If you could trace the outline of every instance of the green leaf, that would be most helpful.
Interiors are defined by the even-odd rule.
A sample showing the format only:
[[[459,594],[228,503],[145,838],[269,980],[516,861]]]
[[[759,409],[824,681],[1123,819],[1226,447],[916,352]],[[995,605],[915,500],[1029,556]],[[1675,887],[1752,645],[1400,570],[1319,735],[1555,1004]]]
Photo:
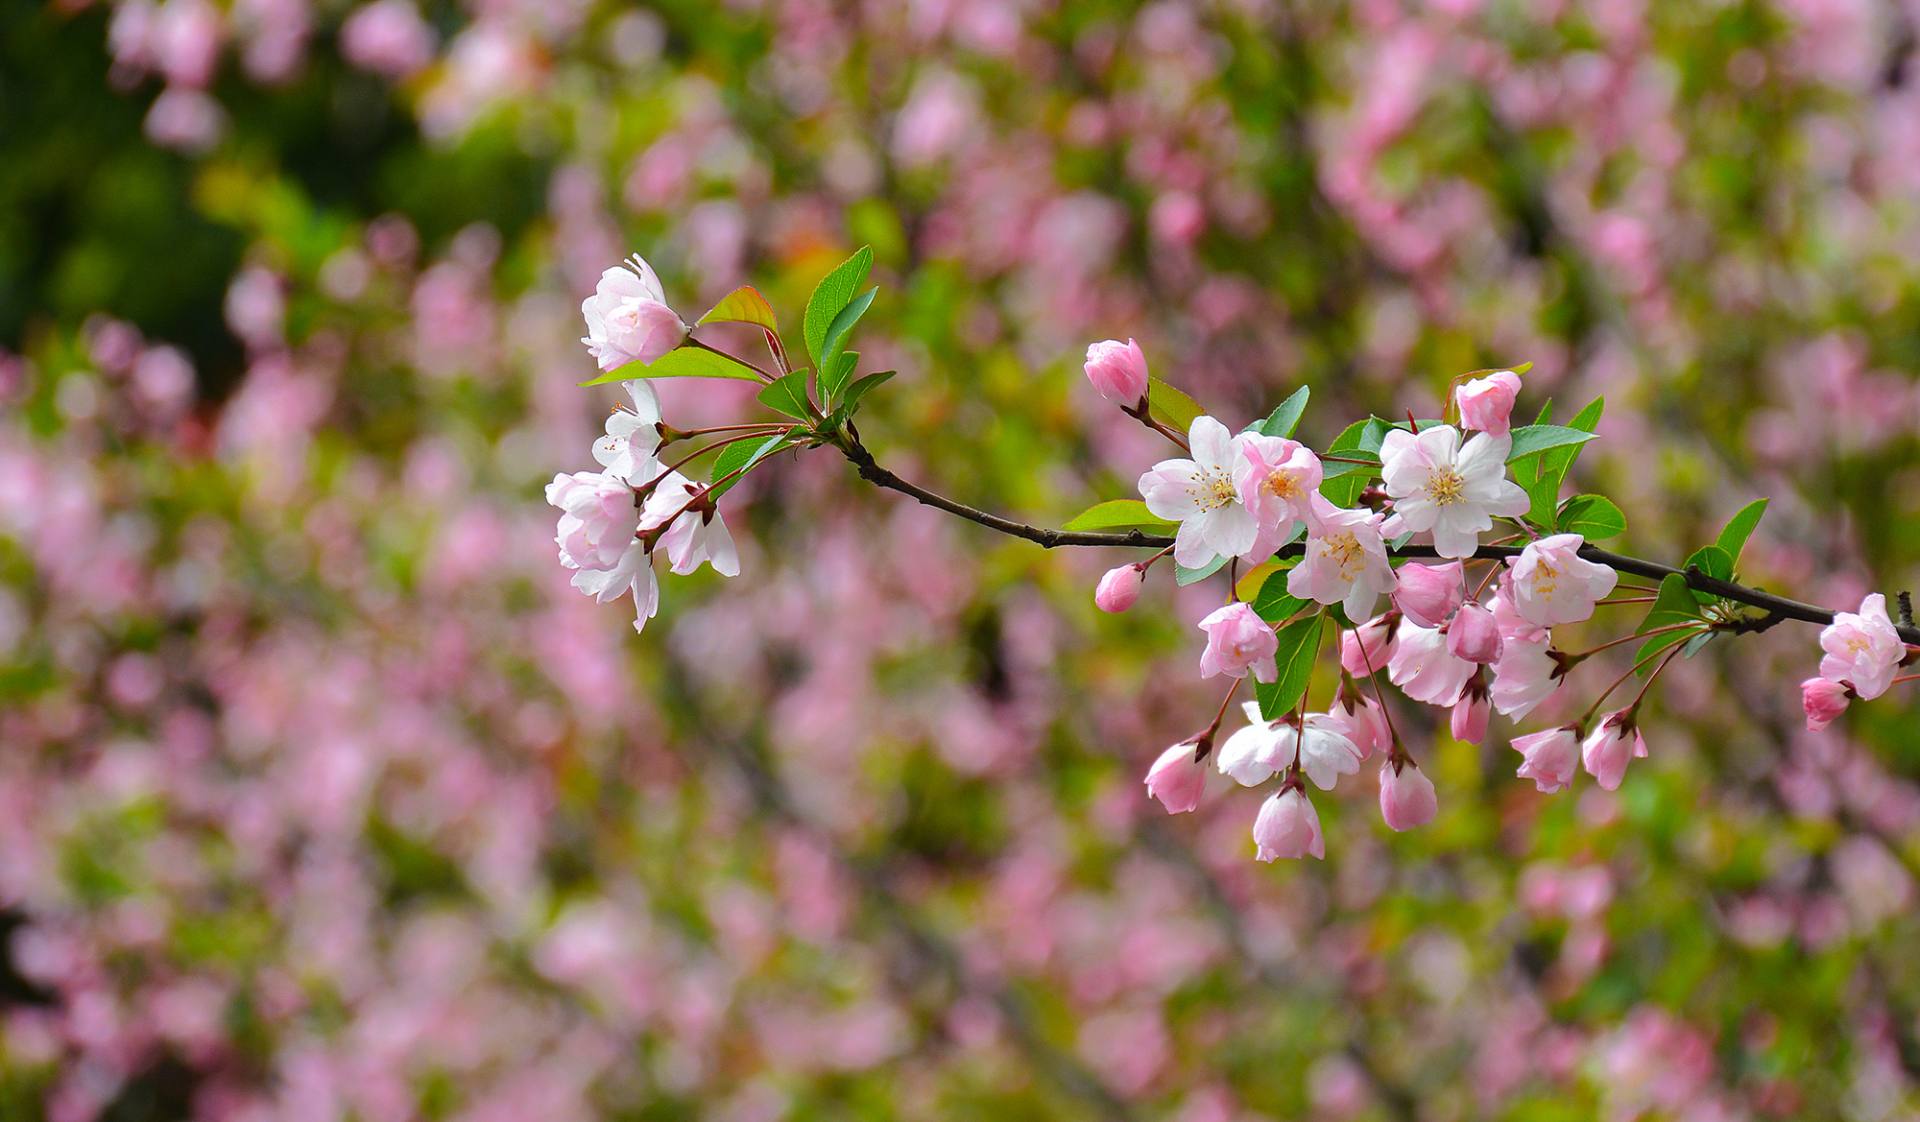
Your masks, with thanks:
[[[823,357],[827,352],[825,342],[836,319],[852,301],[866,279],[874,258],[871,246],[864,246],[820,280],[810,298],[803,317],[803,333],[808,351],[817,368],[823,366]]]
[[[866,375],[852,383],[845,391],[842,408],[850,410],[869,392],[896,376],[897,372],[889,370]]]
[[[698,326],[714,322],[737,322],[754,324],[770,332],[778,332],[778,325],[773,308],[762,294],[750,284],[736,289],[721,300],[697,321]]]
[[[1267,560],[1253,567],[1239,576],[1234,588],[1235,598],[1250,603],[1254,601],[1268,578],[1278,572],[1291,567],[1292,561]]]
[[[1582,445],[1576,444],[1551,449],[1513,465],[1514,478],[1528,492],[1530,499],[1529,520],[1544,529],[1552,529],[1559,492],[1566,476],[1580,453]],[[1594,432],[1604,411],[1604,397],[1590,403],[1575,416],[1567,427],[1589,433]],[[1542,408],[1541,416],[1535,427],[1544,427],[1551,414],[1551,401]]]
[[[868,290],[850,302],[835,318],[829,328],[823,344],[820,366],[821,371],[833,371],[837,369],[837,360],[847,342],[853,328],[873,303],[878,291],[877,287]],[[830,400],[834,399],[845,384],[844,380],[830,387],[823,384],[821,393]]]
[[[1512,430],[1512,443],[1507,462],[1511,463],[1549,450],[1582,444],[1594,438],[1593,433],[1569,426],[1546,425],[1526,425]]]
[[[1217,557],[1213,562],[1198,568],[1188,568],[1175,563],[1176,585],[1186,586],[1204,580],[1224,567],[1230,559],[1225,557]]]
[[[788,434],[781,432],[757,444],[750,441],[742,441],[723,448],[714,463],[710,479],[713,483],[712,495],[716,499],[727,491],[765,457],[790,438]],[[728,474],[736,471],[740,473],[733,478],[721,482]]]
[[[1732,580],[1734,566],[1733,558],[1716,544],[1697,549],[1687,560],[1685,568],[1698,570],[1705,575],[1722,580]],[[1699,603],[1708,604],[1720,599],[1717,594],[1699,590],[1692,590],[1692,595]]]
[[[1275,408],[1266,419],[1257,425],[1257,431],[1263,436],[1291,438],[1298,426],[1310,399],[1310,387],[1302,386]]]
[[[1277,632],[1276,679],[1273,683],[1255,682],[1256,693],[1263,718],[1269,721],[1277,720],[1290,712],[1305,695],[1310,684],[1324,628],[1325,614],[1317,612],[1282,628]]]
[[[1647,615],[1636,629],[1636,635],[1664,625],[1700,619],[1699,605],[1685,579],[1681,574],[1668,574],[1662,580],[1654,602]]]
[[[850,380],[859,360],[860,354],[854,351],[845,351],[834,356],[827,367],[823,368],[820,377],[820,392],[823,398],[829,401],[834,400]]]
[[[1149,412],[1154,419],[1183,434],[1188,432],[1194,419],[1203,414],[1201,407],[1187,394],[1156,378],[1150,378],[1149,395]]]
[[[1769,501],[1766,497],[1749,503],[1731,517],[1719,534],[1715,544],[1736,564],[1746,542],[1766,511]]]
[[[805,421],[811,419],[807,386],[807,371],[801,370],[786,374],[760,391],[756,399],[768,407],[789,416]]]
[[[643,378],[648,379],[680,377],[724,378],[755,381],[762,380],[756,371],[727,356],[697,347],[683,346],[667,353],[652,364],[628,363],[579,385],[589,386]]]
[[[1377,470],[1377,466],[1372,466],[1333,462],[1324,462],[1321,493],[1337,506],[1349,507],[1356,501]],[[1377,422],[1378,418],[1371,418],[1353,423],[1336,438],[1326,451],[1327,456],[1338,455],[1353,458],[1371,458],[1377,462],[1377,455],[1365,451],[1360,447],[1369,427]]]
[[[1626,527],[1625,517],[1616,504],[1601,495],[1581,494],[1570,498],[1559,507],[1556,532],[1579,534],[1588,541],[1608,538],[1622,533]]]
[[[1154,516],[1143,501],[1135,499],[1117,499],[1098,503],[1064,523],[1063,529],[1071,531],[1097,531],[1139,528],[1165,530],[1175,528],[1177,523]]]
[[[1294,596],[1287,591],[1287,572],[1283,569],[1272,573],[1263,582],[1251,603],[1256,613],[1267,622],[1277,624],[1288,619],[1311,602]]]
[[[1702,631],[1692,634],[1683,652],[1682,657],[1691,659],[1695,656],[1718,636],[1719,632],[1709,631]]]

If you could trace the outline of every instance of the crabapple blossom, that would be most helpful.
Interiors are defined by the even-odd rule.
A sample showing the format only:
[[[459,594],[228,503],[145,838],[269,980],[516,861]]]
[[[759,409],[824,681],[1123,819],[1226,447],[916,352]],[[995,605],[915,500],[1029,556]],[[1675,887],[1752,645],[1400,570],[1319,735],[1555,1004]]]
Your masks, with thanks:
[[[1462,445],[1459,431],[1449,425],[1434,425],[1415,434],[1397,428],[1387,433],[1380,450],[1383,480],[1394,511],[1383,530],[1390,537],[1406,532],[1431,532],[1435,551],[1445,558],[1465,558],[1475,553],[1480,533],[1491,528],[1495,516],[1517,517],[1527,512],[1531,503],[1525,491],[1506,477],[1505,460],[1511,447],[1510,436],[1477,433]]]
[[[1439,628],[1466,599],[1464,565],[1460,560],[1438,565],[1407,563],[1398,569],[1398,584],[1393,596],[1394,604],[1406,618],[1423,627]]]
[[[1332,708],[1326,714],[1330,726],[1351,741],[1363,761],[1377,750],[1384,750],[1392,744],[1392,734],[1383,709],[1371,699],[1360,695],[1357,690],[1350,692],[1343,683]]]
[[[1501,436],[1509,433],[1511,412],[1521,388],[1520,378],[1513,371],[1502,370],[1469,381],[1455,391],[1455,400],[1463,427]]]
[[[618,565],[631,543],[641,518],[632,487],[622,478],[599,472],[557,474],[544,492],[549,503],[562,511],[555,537],[561,563],[569,569],[610,570]]]
[[[1490,719],[1489,692],[1485,682],[1484,668],[1477,670],[1465,685],[1453,704],[1450,715],[1450,730],[1455,739],[1467,743],[1480,744],[1484,742]]]
[[[1302,789],[1296,786],[1289,786],[1267,800],[1258,813],[1253,828],[1257,860],[1270,862],[1277,858],[1298,858],[1311,854],[1314,858],[1325,859],[1324,841],[1317,813]]]
[[[716,509],[697,509],[699,497],[707,488],[677,472],[668,472],[644,503],[639,528],[644,531],[660,531],[659,545],[667,553],[673,573],[689,575],[703,562],[709,563],[716,572],[729,577],[739,575],[738,554],[728,528]]]
[[[1103,612],[1116,613],[1127,611],[1138,600],[1145,580],[1145,569],[1143,565],[1135,563],[1116,567],[1106,572],[1099,581],[1095,593],[1095,604]]]
[[[1147,400],[1150,382],[1148,365],[1142,350],[1134,340],[1130,338],[1123,344],[1116,340],[1104,340],[1090,345],[1087,350],[1084,367],[1088,379],[1102,397],[1125,408],[1137,408]]]
[[[1192,458],[1161,461],[1139,478],[1138,488],[1150,511],[1159,517],[1179,522],[1174,551],[1175,562],[1189,568],[1200,568],[1222,557],[1249,555],[1256,543],[1259,528],[1251,512],[1241,503],[1237,481],[1247,462],[1243,447],[1219,421],[1207,416],[1195,417],[1188,432]]]
[[[608,603],[630,592],[635,600],[636,617],[633,625],[636,633],[642,632],[646,623],[657,614],[659,606],[659,585],[645,545],[637,540],[632,542],[614,567],[606,570],[580,568],[572,577],[571,586],[602,604]]]
[[[1614,569],[1582,559],[1577,553],[1584,543],[1581,534],[1557,534],[1528,543],[1519,557],[1509,559],[1510,568],[1504,585],[1520,618],[1541,627],[1579,622],[1591,618],[1596,601],[1613,592],[1619,578]]]
[[[1324,790],[1332,790],[1340,775],[1355,774],[1364,755],[1346,733],[1342,724],[1325,714],[1315,713],[1304,718],[1298,731],[1297,757],[1301,769],[1314,784]]]
[[[1502,570],[1502,578],[1496,589],[1490,608],[1500,629],[1503,639],[1516,639],[1526,642],[1543,642],[1549,638],[1550,631],[1548,627],[1531,622],[1522,616],[1514,604],[1510,585],[1511,569]]]
[[[1287,575],[1287,591],[1293,596],[1326,604],[1341,603],[1350,619],[1360,619],[1370,615],[1379,595],[1393,590],[1396,580],[1380,531],[1381,515],[1367,510],[1342,510],[1315,493],[1315,511],[1302,559]]]
[[[1204,788],[1206,772],[1204,763],[1197,759],[1198,741],[1190,740],[1172,746],[1165,750],[1150,768],[1144,781],[1149,796],[1159,800],[1169,813],[1190,812],[1198,807]]]
[[[1431,781],[1412,760],[1390,758],[1381,764],[1379,800],[1383,820],[1393,830],[1402,831],[1424,825],[1437,815],[1437,797]]]
[[[1304,445],[1290,439],[1245,432],[1239,438],[1246,461],[1236,480],[1242,502],[1258,523],[1263,539],[1269,542],[1268,553],[1293,533],[1296,523],[1314,524],[1317,505],[1331,507],[1318,492],[1324,472],[1318,457]]]
[[[1266,721],[1256,703],[1247,701],[1242,708],[1250,724],[1230,735],[1215,753],[1215,764],[1218,770],[1243,786],[1255,786],[1271,777],[1277,770],[1291,763],[1295,747],[1295,730],[1287,720]]]
[[[1821,731],[1844,713],[1850,704],[1851,692],[1847,684],[1820,677],[1814,677],[1801,682],[1803,706],[1809,731]]]
[[[604,372],[632,362],[651,364],[680,345],[688,335],[688,327],[666,303],[665,294],[654,271],[637,253],[625,265],[604,270],[593,295],[584,300],[581,307],[589,333],[581,339]]]
[[[1343,633],[1341,639],[1341,665],[1347,673],[1357,678],[1365,677],[1386,667],[1394,654],[1397,630],[1402,620],[1402,614],[1396,611],[1389,611]]]
[[[1537,638],[1509,636],[1503,640],[1500,657],[1493,665],[1493,680],[1490,695],[1494,707],[1503,715],[1517,720],[1522,719],[1557,689],[1562,674],[1560,662],[1551,654],[1549,637],[1544,634]]]
[[[1907,651],[1888,615],[1884,594],[1872,593],[1864,598],[1857,613],[1836,613],[1832,623],[1821,631],[1820,644],[1825,653],[1819,668],[1821,677],[1851,685],[1855,695],[1864,700],[1870,700],[1885,692]]]
[[[1497,661],[1503,649],[1503,640],[1498,623],[1491,610],[1476,603],[1462,605],[1447,627],[1448,648],[1455,656],[1475,663],[1486,664]]]
[[[1445,634],[1437,630],[1423,627],[1403,620],[1396,635],[1395,648],[1387,667],[1390,680],[1413,699],[1435,705],[1448,705],[1452,703],[1476,668],[1475,664],[1459,658],[1448,650]]]
[[[644,380],[636,379],[624,383],[634,408],[617,408],[610,413],[605,425],[605,435],[593,445],[592,455],[609,474],[641,486],[651,480],[661,470],[655,458],[660,444],[659,422],[661,418],[657,396],[651,385]]]
[[[1593,776],[1602,788],[1611,791],[1619,787],[1631,758],[1644,758],[1649,753],[1635,723],[1633,711],[1628,709],[1607,714],[1586,738],[1581,747],[1582,764],[1587,772]]]
[[[1541,793],[1552,793],[1564,789],[1570,784],[1579,761],[1580,743],[1578,730],[1572,727],[1562,727],[1515,737],[1510,745],[1524,757],[1516,773],[1518,777],[1532,779]]]
[[[1212,612],[1199,623],[1209,638],[1201,660],[1201,677],[1208,678],[1223,674],[1243,679],[1250,670],[1259,682],[1273,682],[1277,674],[1274,659],[1277,648],[1277,636],[1271,627],[1255,613],[1251,606],[1237,601]]]

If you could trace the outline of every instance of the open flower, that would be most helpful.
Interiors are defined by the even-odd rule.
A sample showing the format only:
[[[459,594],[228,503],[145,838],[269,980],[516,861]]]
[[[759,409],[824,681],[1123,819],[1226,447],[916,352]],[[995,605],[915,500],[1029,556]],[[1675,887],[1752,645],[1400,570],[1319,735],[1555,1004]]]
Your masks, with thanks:
[[[651,564],[650,555],[643,544],[637,540],[632,542],[614,567],[606,570],[582,568],[574,573],[570,584],[575,588],[604,605],[629,592],[634,597],[636,613],[634,628],[637,633],[643,631],[646,622],[657,614],[659,606],[659,582]]]
[[[1550,654],[1550,637],[1542,633],[1536,638],[1510,636],[1503,640],[1500,656],[1493,665],[1493,681],[1490,694],[1493,705],[1501,714],[1517,720],[1522,719],[1557,689],[1562,675],[1560,663]]]
[[[1262,538],[1271,542],[1274,549],[1293,532],[1297,522],[1313,522],[1316,502],[1327,503],[1318,491],[1324,471],[1318,457],[1303,445],[1290,439],[1247,433],[1239,437],[1245,462],[1235,480],[1243,503],[1259,525]]]
[[[1197,808],[1204,790],[1206,772],[1204,763],[1195,758],[1199,742],[1190,740],[1168,747],[1149,769],[1144,782],[1150,797],[1159,799],[1169,813],[1189,812]]]
[[[597,283],[595,293],[582,302],[582,313],[589,331],[582,341],[604,372],[631,362],[652,363],[682,344],[689,328],[666,303],[664,292],[652,268],[637,253],[620,267],[606,269]]]
[[[1535,781],[1537,789],[1544,793],[1556,792],[1570,785],[1579,760],[1580,742],[1577,729],[1569,726],[1513,738],[1512,747],[1522,755],[1523,761],[1517,771],[1517,776]]]
[[[1494,516],[1518,517],[1529,509],[1530,501],[1525,491],[1506,477],[1505,460],[1512,444],[1509,437],[1478,433],[1461,445],[1459,431],[1448,425],[1433,425],[1415,434],[1397,428],[1387,433],[1380,450],[1383,480],[1395,513],[1383,530],[1390,537],[1405,532],[1431,532],[1436,553],[1445,558],[1465,558],[1475,553],[1480,533],[1491,528]]]
[[[1631,758],[1645,758],[1648,753],[1645,743],[1639,732],[1631,709],[1608,713],[1587,737],[1581,748],[1583,766],[1596,780],[1602,788],[1611,791],[1619,787]]]
[[[706,488],[673,471],[663,479],[645,502],[640,523],[640,530],[649,531],[668,525],[657,545],[667,553],[673,573],[683,575],[690,574],[703,562],[710,563],[714,570],[728,577],[739,575],[739,564],[736,548],[726,524],[715,508],[700,509],[695,500]]]
[[[555,537],[561,563],[569,569],[609,570],[617,567],[632,542],[642,514],[636,507],[633,488],[622,478],[600,472],[581,472],[556,475],[545,491],[547,502],[561,510]]]
[[[1453,655],[1448,649],[1445,635],[1439,631],[1421,627],[1403,619],[1396,635],[1394,653],[1388,664],[1388,678],[1412,699],[1434,705],[1450,705],[1456,700],[1469,677],[1474,673],[1477,665]]]
[[[1316,812],[1303,790],[1296,786],[1289,786],[1264,802],[1258,814],[1253,829],[1257,860],[1270,862],[1277,858],[1298,858],[1309,855],[1324,860],[1325,852],[1321,826]]]
[[[1296,745],[1295,731],[1289,721],[1265,721],[1256,702],[1246,702],[1242,708],[1250,724],[1230,735],[1214,754],[1215,764],[1219,771],[1244,786],[1255,786],[1265,781],[1282,767],[1290,765]]]
[[[624,383],[634,408],[617,408],[608,416],[603,437],[594,444],[592,454],[607,472],[638,486],[649,482],[661,470],[654,457],[661,442],[657,426],[661,416],[657,397],[651,384],[639,378]]]
[[[1577,553],[1585,542],[1579,534],[1557,534],[1528,543],[1519,557],[1509,559],[1510,567],[1505,585],[1514,608],[1523,619],[1540,627],[1579,622],[1591,618],[1596,601],[1613,592],[1619,578],[1612,568],[1582,559]]]
[[[1393,591],[1397,581],[1380,532],[1381,515],[1370,511],[1339,509],[1315,492],[1315,506],[1303,557],[1287,575],[1287,590],[1291,595],[1325,604],[1341,603],[1349,619],[1364,619],[1371,613],[1379,595]]]
[[[1833,621],[1821,632],[1820,643],[1825,653],[1819,667],[1821,676],[1833,681],[1848,683],[1859,698],[1868,701],[1885,692],[1907,651],[1889,617],[1884,595],[1875,593],[1864,597],[1858,613],[1837,613]]]
[[[1259,682],[1273,682],[1277,674],[1274,658],[1277,648],[1277,637],[1272,628],[1245,603],[1236,601],[1209,614],[1197,625],[1207,633],[1208,639],[1201,661],[1201,677],[1208,678],[1223,674],[1236,678],[1244,678],[1250,670]]]
[[[1201,568],[1220,557],[1237,557],[1252,552],[1259,530],[1252,513],[1241,503],[1237,479],[1247,463],[1243,448],[1222,423],[1203,415],[1193,420],[1188,435],[1193,458],[1163,460],[1141,476],[1137,486],[1152,514],[1179,522],[1174,555],[1177,564],[1190,568]]]

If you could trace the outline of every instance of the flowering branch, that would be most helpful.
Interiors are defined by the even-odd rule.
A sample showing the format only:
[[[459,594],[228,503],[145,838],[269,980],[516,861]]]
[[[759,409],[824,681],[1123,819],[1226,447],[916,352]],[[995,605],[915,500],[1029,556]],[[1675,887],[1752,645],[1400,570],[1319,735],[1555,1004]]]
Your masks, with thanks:
[[[1920,658],[1920,636],[1903,596],[1898,623],[1875,593],[1855,612],[1838,612],[1741,583],[1736,566],[1767,502],[1752,502],[1679,567],[1607,550],[1591,543],[1625,531],[1626,516],[1604,495],[1560,493],[1581,447],[1595,436],[1605,402],[1596,400],[1563,425],[1550,423],[1550,403],[1532,425],[1511,419],[1527,366],[1457,376],[1442,419],[1364,417],[1319,451],[1293,439],[1311,397],[1303,387],[1237,435],[1177,389],[1151,376],[1138,343],[1108,340],[1089,347],[1084,370],[1097,392],[1182,451],[1139,476],[1139,498],[1102,501],[1059,528],[1036,526],[980,509],[906,480],[878,463],[853,424],[862,399],[893,372],[855,377],[859,356],[846,347],[878,289],[861,292],[873,255],[865,248],[823,278],[805,308],[806,367],[794,368],[771,306],[751,287],[737,290],[699,320],[750,323],[764,332],[774,371],[693,338],[641,258],[607,272],[583,308],[601,382],[625,380],[633,408],[614,412],[593,452],[603,471],[556,476],[547,498],[562,510],[555,541],[577,588],[604,601],[632,591],[638,630],[657,609],[656,551],[681,575],[704,563],[731,577],[739,566],[717,499],[777,450],[833,446],[869,482],[975,524],[1040,545],[1158,550],[1103,575],[1093,598],[1102,611],[1126,611],[1138,600],[1152,565],[1170,554],[1182,585],[1226,571],[1227,595],[1199,625],[1207,636],[1199,675],[1232,683],[1206,730],[1161,752],[1146,774],[1146,790],[1172,813],[1197,809],[1212,769],[1247,787],[1279,780],[1252,825],[1258,858],[1325,856],[1310,786],[1327,792],[1377,752],[1381,815],[1392,830],[1413,829],[1438,815],[1436,790],[1394,728],[1381,676],[1414,702],[1449,708],[1454,739],[1483,743],[1494,711],[1518,721],[1557,693],[1576,665],[1620,645],[1639,644],[1628,664],[1571,724],[1514,738],[1519,775],[1547,793],[1567,788],[1582,768],[1606,791],[1619,787],[1632,760],[1649,754],[1637,720],[1641,705],[1668,666],[1718,636],[1758,633],[1789,619],[1822,624],[1820,674],[1801,684],[1808,727],[1819,730],[1849,706],[1917,677],[1894,672]],[[663,423],[647,378],[733,377],[762,383],[756,400],[792,421],[679,431]],[[1600,605],[1648,604],[1634,632],[1570,654],[1554,647],[1555,628],[1589,621]],[[1338,640],[1341,683],[1327,712],[1308,712],[1310,688],[1329,630]],[[1240,681],[1255,680],[1246,725],[1213,747]],[[698,433],[727,434],[662,465],[662,446]],[[1601,715],[1600,706],[1636,673],[1645,679],[1627,707]],[[705,484],[681,473],[712,455]],[[1650,579],[1654,587],[1621,584],[1622,574]],[[1469,583],[1467,563],[1491,563]]]

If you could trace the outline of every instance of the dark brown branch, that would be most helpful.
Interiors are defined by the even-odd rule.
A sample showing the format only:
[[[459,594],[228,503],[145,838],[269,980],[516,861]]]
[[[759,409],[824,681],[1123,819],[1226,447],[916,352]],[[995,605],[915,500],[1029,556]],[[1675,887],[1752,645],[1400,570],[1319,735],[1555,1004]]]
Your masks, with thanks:
[[[865,447],[851,438],[839,446],[863,477],[875,485],[911,496],[917,501],[1008,535],[1028,540],[1049,549],[1060,546],[1166,548],[1174,538],[1133,530],[1122,532],[1069,531],[1030,525],[995,515],[920,487],[879,466]],[[1691,588],[1768,612],[1764,619],[1732,623],[1719,629],[1736,632],[1758,632],[1784,619],[1825,625],[1833,622],[1835,611],[1715,577],[1694,568],[1681,569],[1662,563],[1604,550],[1588,543],[1579,551],[1582,557],[1620,572],[1660,580],[1670,575],[1681,575]],[[1504,559],[1520,556],[1524,547],[1511,545],[1480,545],[1473,559]],[[1433,546],[1410,544],[1391,551],[1398,557],[1437,558]],[[1920,644],[1920,627],[1902,622],[1894,624],[1896,632],[1907,644]],[[1296,542],[1279,550],[1277,557],[1299,557],[1305,544]]]

